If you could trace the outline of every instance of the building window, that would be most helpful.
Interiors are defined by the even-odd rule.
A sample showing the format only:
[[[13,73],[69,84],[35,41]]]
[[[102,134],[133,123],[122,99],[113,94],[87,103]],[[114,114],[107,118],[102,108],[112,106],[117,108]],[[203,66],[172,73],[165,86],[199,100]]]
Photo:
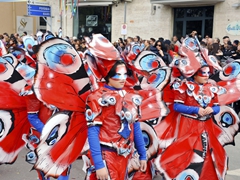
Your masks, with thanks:
[[[45,33],[47,28],[47,23],[44,19],[43,17],[39,17],[39,21],[38,30],[43,31],[41,32]],[[45,19],[47,19],[46,16]]]
[[[195,30],[199,33],[197,34],[203,37],[206,35],[212,37],[213,25],[214,6],[210,6],[208,7],[199,7],[179,8],[175,8],[174,11],[174,35],[175,35],[179,38],[184,37],[188,34]]]

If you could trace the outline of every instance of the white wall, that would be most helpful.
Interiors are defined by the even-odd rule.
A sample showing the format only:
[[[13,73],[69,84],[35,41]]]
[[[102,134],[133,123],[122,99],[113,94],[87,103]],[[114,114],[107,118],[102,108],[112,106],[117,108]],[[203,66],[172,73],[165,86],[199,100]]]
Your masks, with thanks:
[[[220,39],[222,43],[222,37],[226,35],[230,37],[231,41],[236,40],[236,39],[240,40],[240,36],[237,36],[231,35],[226,32],[226,28],[228,24],[234,21],[240,21],[240,7],[236,8],[231,6],[235,3],[240,3],[240,1],[238,0],[225,0],[225,2],[220,3],[216,5],[215,4],[214,22],[213,35],[214,39],[216,37],[220,38]]]
[[[132,2],[127,4],[126,22],[128,27],[128,32],[126,37],[130,36],[133,37],[137,35],[144,39],[148,39],[151,37],[157,38],[162,37],[167,38],[171,38],[173,31],[173,12],[171,7],[167,6],[157,5],[155,13],[153,13],[151,5],[150,0],[133,0]],[[121,32],[121,24],[124,23],[124,3],[122,3],[112,7],[112,41],[116,41],[120,37],[122,37]]]
[[[152,13],[152,8],[150,0],[132,0],[132,3],[127,3],[127,7],[126,22],[128,26],[128,32],[125,37],[131,36],[132,37],[139,35],[143,39],[148,39],[152,37],[156,38],[163,37],[166,39],[171,39],[173,32],[173,20],[174,20],[172,7],[160,5],[161,4],[156,5],[156,11]],[[230,40],[240,39],[240,36],[236,36],[228,34],[225,29],[228,24],[234,21],[240,21],[240,8],[235,8],[231,6],[235,3],[239,3],[240,0],[225,0],[225,2],[222,2],[215,5],[214,22],[213,33],[213,37],[219,37],[221,40],[223,36],[227,35],[232,39]],[[116,41],[119,37],[123,37],[121,34],[121,26],[124,22],[124,2],[117,5],[119,6],[112,5],[112,42]],[[64,15],[63,13],[63,22],[62,26],[63,30],[63,35],[73,36],[73,19],[71,16],[71,11],[69,7]],[[59,1],[49,0],[50,4],[52,8],[52,14],[54,17],[52,20],[52,32],[57,32],[60,26],[59,5]]]

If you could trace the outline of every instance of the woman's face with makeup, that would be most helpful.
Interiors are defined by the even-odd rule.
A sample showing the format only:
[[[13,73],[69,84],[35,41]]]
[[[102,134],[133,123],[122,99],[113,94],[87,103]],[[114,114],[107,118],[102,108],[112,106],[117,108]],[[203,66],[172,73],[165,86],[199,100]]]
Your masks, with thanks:
[[[116,73],[113,77],[109,78],[109,80],[108,85],[118,89],[120,89],[124,87],[127,77],[127,70],[125,65],[123,64],[121,64],[117,66],[116,69]]]

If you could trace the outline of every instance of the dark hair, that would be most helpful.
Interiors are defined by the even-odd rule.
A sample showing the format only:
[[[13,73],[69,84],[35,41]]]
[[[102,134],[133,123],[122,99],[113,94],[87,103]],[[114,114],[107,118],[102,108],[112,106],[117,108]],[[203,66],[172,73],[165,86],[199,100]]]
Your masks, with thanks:
[[[9,37],[8,33],[5,32],[5,33],[2,34]]]
[[[139,43],[140,39],[140,36],[136,36],[136,37]]]
[[[164,41],[164,38],[163,37],[159,37],[158,40],[162,42]]]
[[[109,78],[110,78],[116,75],[116,69],[118,65],[120,65],[124,64],[126,66],[125,62],[121,60],[117,60],[116,62],[110,70],[105,78],[104,78],[107,84],[109,82]]]
[[[223,39],[229,38],[229,36],[224,36]]]
[[[122,38],[120,37],[119,39],[121,43],[124,43]]]
[[[150,38],[151,41],[155,42],[156,41],[155,38]]]

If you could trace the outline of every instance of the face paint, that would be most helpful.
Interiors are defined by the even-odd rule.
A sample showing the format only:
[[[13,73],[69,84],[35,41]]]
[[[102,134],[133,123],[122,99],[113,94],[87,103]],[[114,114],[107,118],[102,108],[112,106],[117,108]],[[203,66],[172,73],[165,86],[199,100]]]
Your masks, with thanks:
[[[125,66],[117,66],[116,70],[116,74],[112,77],[111,78],[111,79],[116,80],[126,80],[127,78],[127,71]]]
[[[209,67],[205,67],[201,68],[199,71],[198,69],[197,75],[203,77],[209,77],[210,75],[210,71]]]

